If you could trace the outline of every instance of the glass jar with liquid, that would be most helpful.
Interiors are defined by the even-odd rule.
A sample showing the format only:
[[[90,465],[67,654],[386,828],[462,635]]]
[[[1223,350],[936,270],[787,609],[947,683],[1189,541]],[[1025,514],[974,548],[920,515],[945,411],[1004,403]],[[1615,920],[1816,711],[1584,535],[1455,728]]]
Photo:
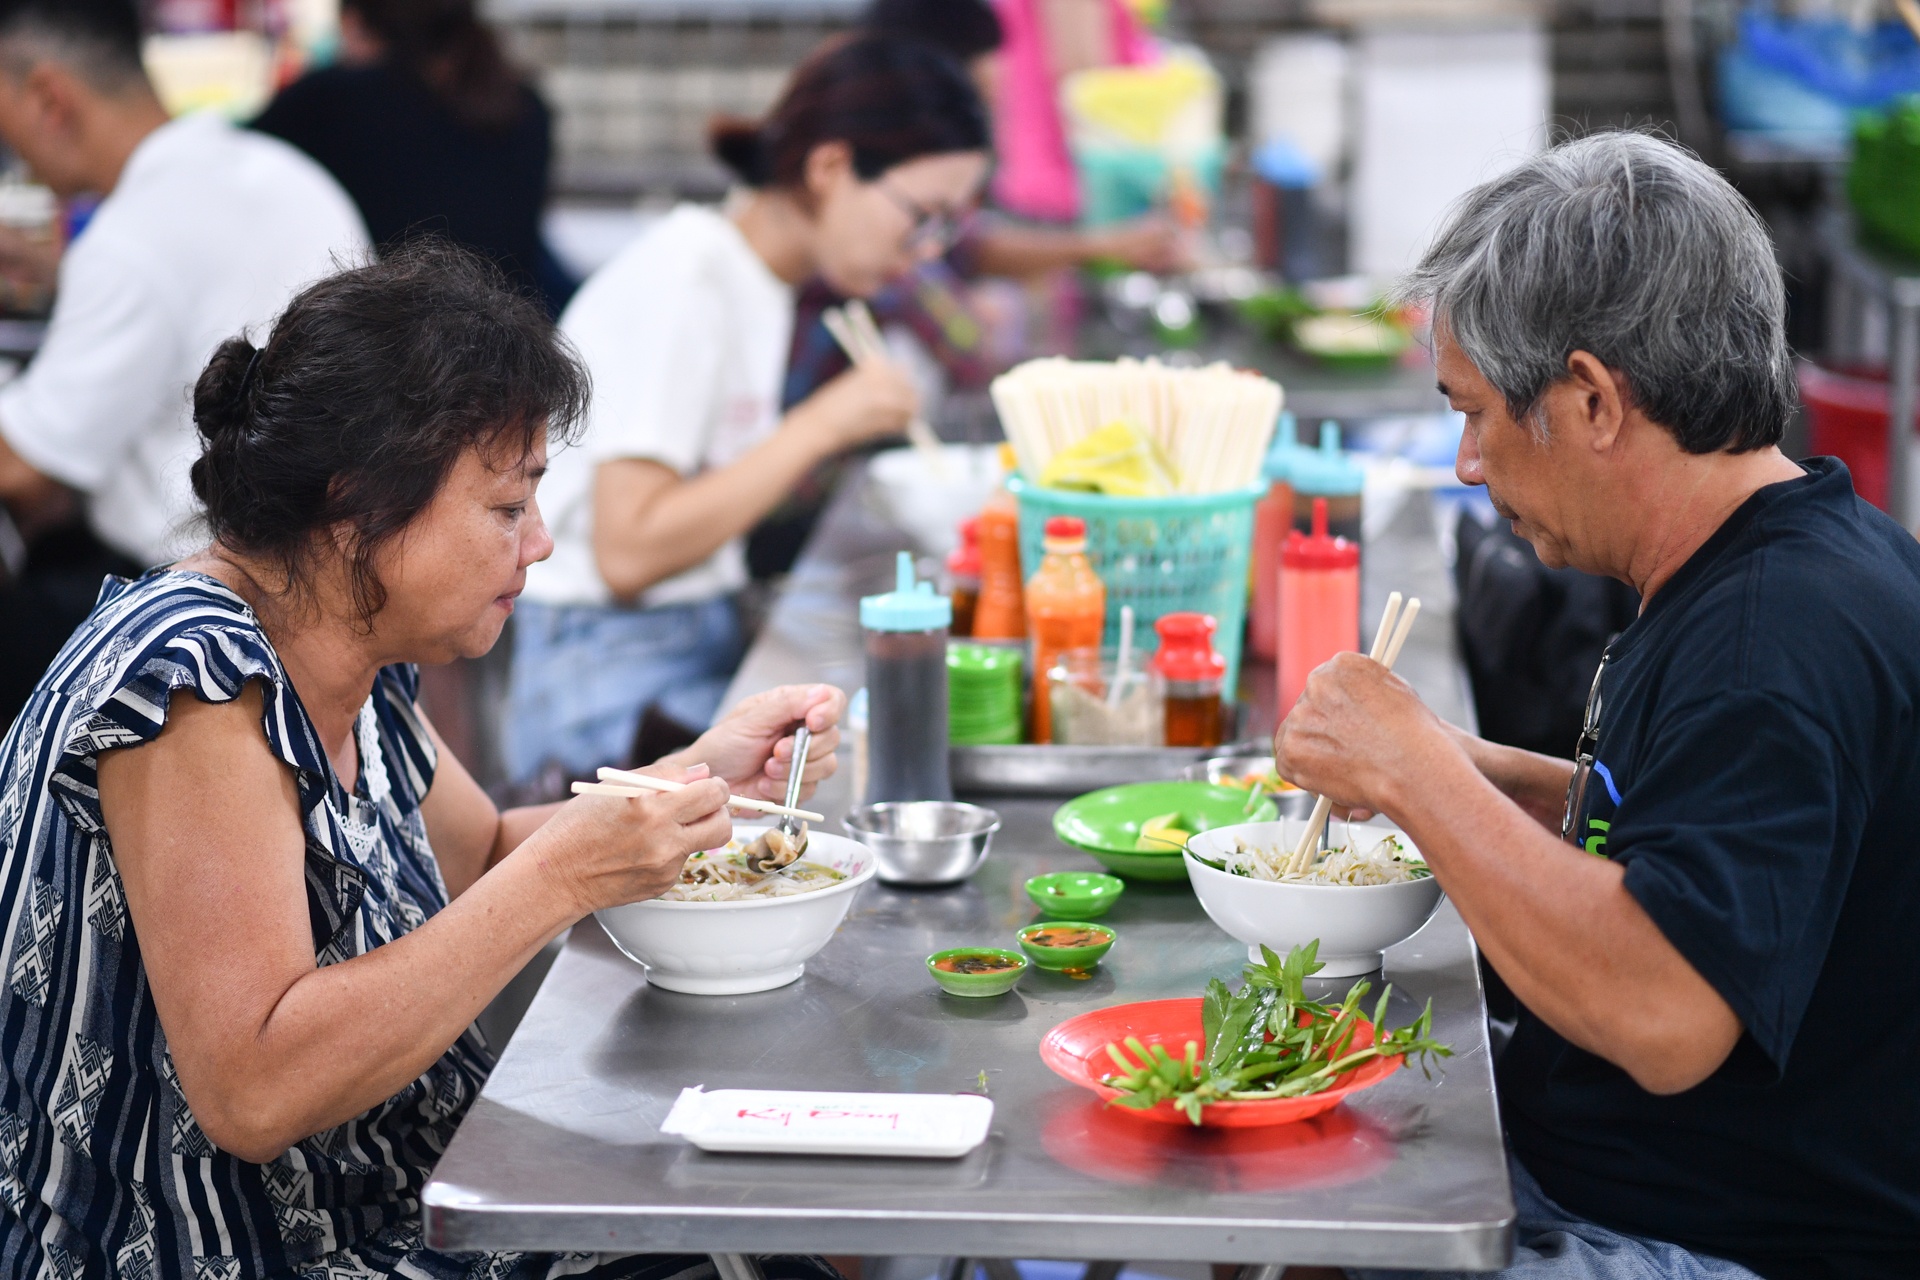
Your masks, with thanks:
[[[1212,747],[1222,743],[1225,731],[1224,685],[1227,661],[1212,645],[1218,621],[1211,615],[1191,612],[1166,613],[1155,622],[1161,645],[1151,665],[1164,684],[1164,740],[1167,747]]]

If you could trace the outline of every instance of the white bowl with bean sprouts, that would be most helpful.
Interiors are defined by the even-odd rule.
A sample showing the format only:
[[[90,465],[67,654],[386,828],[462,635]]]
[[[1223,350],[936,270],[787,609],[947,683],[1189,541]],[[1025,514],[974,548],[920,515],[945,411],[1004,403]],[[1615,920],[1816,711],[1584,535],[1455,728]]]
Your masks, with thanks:
[[[765,827],[736,826],[734,840],[727,848],[692,855],[678,884],[660,898],[597,911],[596,918],[623,954],[646,967],[649,984],[669,990],[700,995],[731,995],[774,989],[800,979],[807,960],[825,946],[846,915],[856,890],[876,874],[874,853],[856,841],[822,832],[810,832],[806,854],[780,875],[756,884],[744,864],[743,847]]]
[[[1223,930],[1248,946],[1255,959],[1263,944],[1284,956],[1291,947],[1318,938],[1322,977],[1349,977],[1380,970],[1384,951],[1417,933],[1435,913],[1443,895],[1414,845],[1398,829],[1384,822],[1327,824],[1326,849],[1303,874],[1289,871],[1290,856],[1305,828],[1304,818],[1221,827],[1194,836],[1182,854],[1188,875],[1204,910]]]

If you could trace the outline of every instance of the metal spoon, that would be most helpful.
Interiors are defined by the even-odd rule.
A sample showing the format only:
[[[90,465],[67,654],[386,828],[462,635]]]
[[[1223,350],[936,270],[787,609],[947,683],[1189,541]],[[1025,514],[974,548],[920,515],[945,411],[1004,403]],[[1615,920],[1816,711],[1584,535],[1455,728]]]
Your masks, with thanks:
[[[783,816],[776,826],[761,834],[746,848],[745,861],[748,870],[764,877],[786,868],[798,860],[806,851],[808,835],[804,822],[791,816]],[[793,756],[785,800],[787,808],[797,807],[810,747],[810,730],[802,723],[795,731]]]

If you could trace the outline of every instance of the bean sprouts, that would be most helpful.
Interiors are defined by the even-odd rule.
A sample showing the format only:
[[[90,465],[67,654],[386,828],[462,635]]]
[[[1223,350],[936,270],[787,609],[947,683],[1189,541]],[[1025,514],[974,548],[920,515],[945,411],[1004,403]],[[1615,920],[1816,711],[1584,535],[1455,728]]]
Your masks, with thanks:
[[[1290,846],[1256,847],[1243,840],[1237,841],[1235,850],[1222,856],[1222,865],[1232,874],[1281,883],[1363,886],[1393,884],[1428,877],[1431,873],[1424,862],[1408,852],[1399,834],[1389,834],[1364,851],[1358,847],[1353,828],[1348,824],[1346,843],[1325,850],[1304,872],[1294,873],[1288,869],[1292,853]]]

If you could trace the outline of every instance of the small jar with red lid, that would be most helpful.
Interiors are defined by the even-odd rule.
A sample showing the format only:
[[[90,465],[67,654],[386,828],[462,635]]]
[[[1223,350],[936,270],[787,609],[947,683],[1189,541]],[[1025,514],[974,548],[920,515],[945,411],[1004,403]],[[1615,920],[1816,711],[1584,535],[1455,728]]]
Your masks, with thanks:
[[[1161,643],[1151,665],[1165,683],[1165,745],[1172,747],[1212,747],[1220,744],[1224,736],[1224,706],[1225,658],[1214,649],[1213,639],[1218,623],[1212,615],[1192,612],[1163,614],[1154,624]]]
[[[980,544],[980,519],[974,516],[959,524],[959,543],[948,555],[945,566],[947,594],[952,603],[953,617],[951,635],[955,637],[970,637],[973,633],[973,621],[981,589],[982,571],[982,556]]]

